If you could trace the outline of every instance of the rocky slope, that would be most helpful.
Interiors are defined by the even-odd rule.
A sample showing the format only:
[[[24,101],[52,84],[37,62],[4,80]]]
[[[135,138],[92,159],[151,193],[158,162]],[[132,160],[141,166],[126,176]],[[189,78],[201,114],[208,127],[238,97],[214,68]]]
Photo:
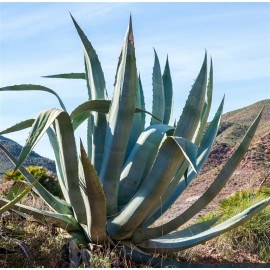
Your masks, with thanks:
[[[220,128],[208,160],[197,177],[187,188],[172,207],[164,216],[163,220],[157,222],[162,223],[166,219],[171,219],[189,207],[192,203],[198,199],[211,184],[218,173],[240,142],[248,128],[264,106],[263,114],[258,128],[247,153],[237,169],[221,192],[209,205],[206,210],[203,210],[197,217],[203,216],[205,212],[210,211],[216,208],[217,204],[221,199],[229,196],[237,191],[244,189],[250,189],[255,188],[270,182],[270,98],[256,103],[247,107],[224,114],[222,118]]]

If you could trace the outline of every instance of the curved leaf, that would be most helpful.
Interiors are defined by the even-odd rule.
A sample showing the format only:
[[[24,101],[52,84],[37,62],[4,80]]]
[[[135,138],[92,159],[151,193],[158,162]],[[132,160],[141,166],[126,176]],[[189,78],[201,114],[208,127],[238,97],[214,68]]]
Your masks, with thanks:
[[[96,111],[94,112],[104,113],[108,113],[111,102],[110,100],[92,100],[85,102],[80,105],[70,114],[70,118],[72,119],[72,122],[74,130],[76,130],[80,124],[90,117],[91,112]]]
[[[34,188],[33,189],[46,203],[49,206],[55,211],[64,214],[72,214],[71,207],[57,197],[52,194],[45,188],[39,183],[36,183]],[[19,168],[19,170],[29,183],[34,183],[36,179],[33,177],[31,173],[30,173],[21,165]],[[18,162],[16,159],[4,146],[0,145],[0,148],[14,165]]]
[[[5,205],[0,208],[0,214],[1,214],[13,207],[13,206],[25,196],[27,195],[27,194],[33,187],[38,181],[38,179],[36,179],[33,183],[28,186],[18,195],[11,201],[7,202]]]
[[[12,126],[0,132],[0,135],[2,135],[18,131],[31,127],[35,120],[36,119],[28,119],[24,121],[23,121]]]
[[[49,127],[46,132],[48,136],[51,146],[52,146],[55,158],[56,167],[58,180],[64,197],[67,203],[70,204],[70,200],[69,195],[67,189],[68,183],[67,185],[67,180],[64,176],[63,169],[61,161],[60,154],[59,146],[55,132],[51,127]]]
[[[143,250],[148,252],[152,252],[165,253],[178,251],[183,250],[207,241],[224,233],[225,232],[230,230],[242,224],[253,217],[253,216],[266,207],[270,204],[270,198],[268,198],[254,205],[237,215],[220,224],[217,225],[208,230],[201,232],[203,233],[196,234],[192,236],[170,239],[155,239],[146,241],[137,245]]]
[[[82,224],[87,224],[85,208],[79,185],[78,172],[78,163],[77,156],[76,147],[71,121],[69,115],[65,112],[61,110],[55,109],[50,110],[41,112],[35,121],[33,125],[25,145],[23,148],[18,160],[15,170],[19,167],[39,140],[44,134],[48,129],[53,122],[55,124],[56,136],[58,144],[59,150],[59,155],[63,176],[65,180],[67,190],[70,203],[74,211],[74,214],[77,220]]]
[[[26,84],[20,84],[22,85],[18,85],[8,86],[0,88],[0,91],[29,91],[36,90],[48,92],[56,96],[63,110],[66,111],[66,109],[63,102],[62,101],[55,91],[54,91],[51,89],[40,85]]]
[[[138,230],[136,237],[138,237],[136,241],[141,241],[141,239],[151,239],[156,238],[169,233],[175,230],[184,224],[194,216],[211,202],[218,194],[224,186],[239,164],[247,151],[250,144],[251,140],[254,135],[260,120],[262,114],[262,110],[248,130],[244,137],[242,141],[235,151],[223,167],[218,175],[210,186],[198,200],[185,211],[175,218],[168,222],[154,228],[149,228],[144,230],[142,235]]]
[[[141,134],[136,143],[124,165],[120,178],[119,191],[119,205],[123,205],[127,204],[137,191],[142,182],[145,178],[149,172],[153,164],[159,148],[161,142],[165,135],[169,130],[173,130],[173,128],[169,126],[161,124],[150,126]]]
[[[28,206],[27,206],[20,204],[16,204],[11,208],[17,211],[19,211],[34,217],[42,222],[46,222],[50,224],[52,224],[58,227],[68,230],[68,231],[81,230],[80,226],[74,218],[73,216],[64,214],[57,213],[41,210]],[[3,198],[0,198],[0,205],[6,205],[9,201]]]

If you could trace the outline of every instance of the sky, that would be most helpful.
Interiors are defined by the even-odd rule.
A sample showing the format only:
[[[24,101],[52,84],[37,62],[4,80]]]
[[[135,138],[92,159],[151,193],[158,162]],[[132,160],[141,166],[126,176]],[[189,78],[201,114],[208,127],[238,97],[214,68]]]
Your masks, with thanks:
[[[56,91],[64,102],[69,112],[88,99],[85,80],[44,79],[40,76],[63,73],[84,72],[82,45],[69,15],[70,11],[92,43],[99,57],[105,76],[108,93],[111,98],[117,64],[130,14],[132,14],[137,64],[137,68],[140,73],[146,100],[146,108],[151,112],[152,100],[152,72],[154,60],[154,47],[158,54],[162,71],[168,54],[174,90],[174,118],[179,118],[192,85],[199,72],[206,49],[208,54],[208,62],[212,56],[214,69],[214,88],[212,109],[209,120],[212,118],[225,93],[225,112],[241,108],[270,97],[270,3],[159,3],[131,3],[127,2],[111,3],[71,3],[6,3],[0,2],[0,87],[27,83],[44,85]],[[51,94],[38,91],[29,92],[0,92],[0,129],[4,130],[14,124],[30,118],[36,118],[39,112],[52,108],[60,108],[56,98]],[[53,154],[45,135],[34,149],[38,154],[51,158]],[[5,136],[24,145],[29,130],[17,132]],[[76,141],[80,137],[85,140],[86,127],[84,124],[76,134]]]

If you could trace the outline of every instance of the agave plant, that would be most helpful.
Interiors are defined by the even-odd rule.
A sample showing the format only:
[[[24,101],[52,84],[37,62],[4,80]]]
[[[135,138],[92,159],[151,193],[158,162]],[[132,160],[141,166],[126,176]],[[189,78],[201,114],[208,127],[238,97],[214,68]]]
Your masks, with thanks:
[[[207,72],[207,54],[205,54],[202,66],[190,92],[179,121],[172,125],[173,90],[168,58],[162,75],[158,57],[156,51],[153,72],[153,101],[151,114],[146,111],[143,90],[136,64],[133,31],[131,17],[125,37],[117,68],[112,99],[108,98],[103,71],[97,55],[88,39],[73,17],[71,16],[83,46],[85,72],[45,76],[51,78],[81,79],[86,81],[88,92],[88,100],[76,108],[69,114],[59,96],[52,90],[44,86],[27,84],[2,87],[1,91],[41,90],[49,92],[56,96],[62,108],[42,111],[35,119],[28,119],[1,132],[3,134],[31,127],[30,133],[18,159],[14,157],[0,144],[1,149],[9,158],[31,184],[36,180],[23,166],[23,162],[42,136],[47,133],[55,155],[58,177],[64,200],[53,195],[37,182],[33,190],[50,206],[51,211],[43,211],[19,204],[13,205],[13,209],[33,216],[38,220],[46,221],[65,229],[76,238],[87,242],[102,243],[107,241],[122,242],[125,246],[134,247],[141,252],[164,253],[183,250],[211,239],[243,223],[269,204],[270,198],[255,205],[225,222],[215,225],[217,218],[189,226],[184,230],[180,228],[211,202],[224,186],[242,159],[258,126],[262,112],[258,116],[248,130],[242,141],[205,193],[184,212],[173,219],[158,226],[153,225],[170,207],[200,171],[208,156],[217,133],[223,109],[224,98],[208,127],[207,122],[212,101],[213,81],[213,66],[211,61],[208,79]],[[87,150],[81,142],[78,157],[74,133],[79,126],[87,120]],[[151,116],[150,124],[146,127],[146,113]],[[4,204],[8,200],[1,198],[0,203]]]

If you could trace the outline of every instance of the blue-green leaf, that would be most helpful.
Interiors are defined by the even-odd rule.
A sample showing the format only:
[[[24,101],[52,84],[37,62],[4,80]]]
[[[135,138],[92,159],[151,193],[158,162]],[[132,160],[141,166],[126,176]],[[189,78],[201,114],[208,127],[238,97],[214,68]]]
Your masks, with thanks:
[[[158,57],[155,50],[154,49],[155,58],[153,70],[152,80],[153,88],[153,97],[152,110],[152,114],[158,117],[161,121],[162,122],[160,122],[153,118],[151,120],[150,125],[158,124],[163,123],[163,119],[165,110],[165,103],[164,90],[162,77],[160,65]]]
[[[99,176],[102,181],[104,190],[106,195],[107,207],[107,212],[109,216],[118,212],[118,192],[119,180],[125,156],[128,141],[135,111],[136,95],[136,85],[137,75],[135,54],[134,43],[131,20],[127,31],[123,47],[119,60],[113,97],[108,117],[108,123],[105,142],[104,155],[101,170]]]
[[[181,163],[186,159],[189,161],[191,166],[196,167],[196,155],[197,149],[195,145],[183,138],[177,137],[167,137],[163,142],[160,148],[154,163],[149,173],[137,192],[127,206],[113,219],[108,224],[108,230],[114,239],[120,240],[129,238],[140,224],[142,224],[151,212],[153,208],[160,199],[169,183],[175,174]]]
[[[172,118],[173,114],[173,92],[172,81],[171,77],[169,64],[168,57],[167,58],[166,63],[163,75],[162,77],[164,89],[165,105],[165,109],[163,121],[164,124],[169,124]]]
[[[176,127],[175,132],[175,136],[183,137],[191,141],[200,121],[205,98],[206,87],[207,77],[207,54],[205,54],[204,61],[198,76],[191,90],[189,95],[182,113]]]
[[[161,142],[164,137],[169,130],[173,130],[173,128],[169,126],[163,124],[159,124],[150,126],[141,134],[136,143],[124,165],[120,178],[119,193],[119,204],[123,205],[127,204],[137,191],[138,189],[149,172],[153,164],[157,154]]]
[[[69,79],[86,79],[85,73],[68,73],[64,74],[59,74],[53,75],[43,76],[41,77],[48,78],[54,78]]]
[[[0,91],[31,91],[36,90],[48,92],[56,96],[63,110],[66,111],[66,109],[63,102],[62,101],[55,91],[54,91],[51,89],[40,85],[26,84],[20,84],[22,85],[18,85],[8,86],[0,88]]]
[[[39,183],[36,183],[34,188],[33,190],[44,200],[47,205],[51,207],[54,211],[59,212],[63,214],[72,214],[72,212],[70,206],[65,202],[61,200],[57,197],[52,194],[45,188]],[[32,184],[36,179],[21,165],[19,168],[19,170],[29,183]],[[16,165],[17,161],[16,159],[4,146],[0,145],[0,148],[14,165],[15,163]]]
[[[28,119],[24,121],[23,121],[12,126],[0,132],[0,135],[2,135],[18,131],[31,127],[35,120],[36,119]]]
[[[166,253],[173,251],[173,252],[183,250],[207,241],[224,233],[225,232],[230,230],[242,224],[253,217],[253,216],[266,207],[270,205],[270,198],[268,198],[254,205],[243,211],[237,215],[207,230],[197,234],[190,236],[178,238],[169,239],[169,236],[164,239],[160,238],[146,241],[138,244],[138,246],[147,252],[151,252]]]

